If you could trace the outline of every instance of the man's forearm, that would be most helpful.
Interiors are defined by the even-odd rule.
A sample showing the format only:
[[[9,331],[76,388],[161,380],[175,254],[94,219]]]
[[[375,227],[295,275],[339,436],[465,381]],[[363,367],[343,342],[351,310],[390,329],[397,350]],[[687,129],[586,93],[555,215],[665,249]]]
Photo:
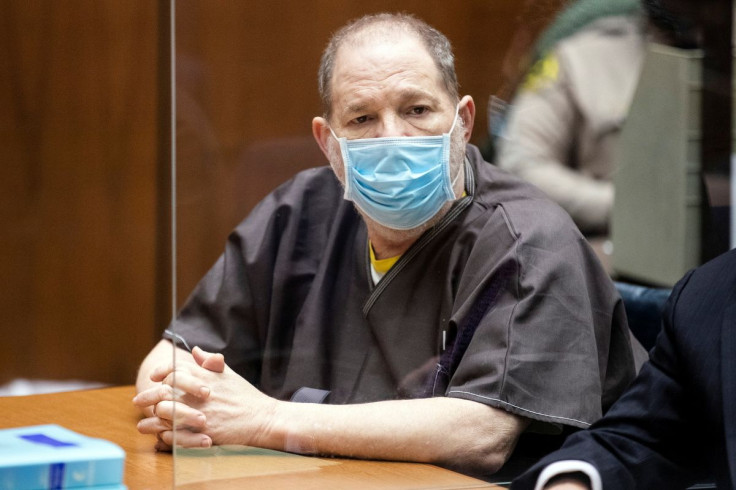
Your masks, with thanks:
[[[471,401],[452,398],[437,397],[424,399],[387,401],[352,405],[327,405],[280,402],[259,445],[295,452],[341,455],[351,457],[426,462],[487,473],[495,472],[501,467],[511,453],[520,434],[528,424],[527,420],[504,411]]]
[[[201,368],[209,354],[204,352],[199,360],[184,352],[193,362],[181,366],[177,355],[177,382],[182,391],[196,396],[205,385],[209,394],[206,398],[190,399],[192,406],[180,405],[177,414],[192,421],[203,414],[206,420],[199,435],[206,434],[214,444],[242,444],[309,454],[326,454],[371,459],[399,460],[432,463],[476,472],[491,473],[497,471],[510,455],[521,432],[526,428],[528,421],[505,411],[467,400],[441,397],[422,399],[384,401],[362,404],[334,405],[278,401],[265,395],[230,369],[211,369]],[[142,364],[138,388],[145,391],[136,397],[135,404],[144,408],[170,398],[168,394],[147,388],[152,372],[168,386],[171,382],[165,366],[171,366],[171,344],[160,342]],[[166,405],[156,416],[170,421],[173,415]],[[151,433],[157,430],[156,425],[143,431]],[[169,445],[168,434],[164,430],[163,439]]]

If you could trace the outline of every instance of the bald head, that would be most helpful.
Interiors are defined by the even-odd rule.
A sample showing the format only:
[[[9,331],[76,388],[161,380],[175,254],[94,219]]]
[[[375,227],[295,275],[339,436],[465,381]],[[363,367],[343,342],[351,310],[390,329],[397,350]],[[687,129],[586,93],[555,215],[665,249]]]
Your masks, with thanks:
[[[384,13],[365,16],[351,22],[342,28],[333,35],[323,53],[318,74],[319,90],[323,107],[324,117],[329,119],[332,111],[332,81],[336,62],[340,48],[346,45],[356,46],[376,42],[384,42],[409,35],[418,38],[433,60],[441,76],[444,88],[451,99],[456,101],[459,97],[459,88],[454,66],[454,59],[450,42],[444,35],[424,22],[408,14],[393,14]]]

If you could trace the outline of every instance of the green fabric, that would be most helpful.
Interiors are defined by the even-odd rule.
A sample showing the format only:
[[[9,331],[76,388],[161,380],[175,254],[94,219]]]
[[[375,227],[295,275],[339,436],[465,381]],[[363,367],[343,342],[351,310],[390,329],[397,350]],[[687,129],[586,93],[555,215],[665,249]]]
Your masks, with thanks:
[[[534,49],[534,60],[540,59],[560,41],[575,33],[593,21],[601,17],[621,15],[633,15],[643,11],[640,0],[578,0],[571,3],[557,15],[540,37]]]

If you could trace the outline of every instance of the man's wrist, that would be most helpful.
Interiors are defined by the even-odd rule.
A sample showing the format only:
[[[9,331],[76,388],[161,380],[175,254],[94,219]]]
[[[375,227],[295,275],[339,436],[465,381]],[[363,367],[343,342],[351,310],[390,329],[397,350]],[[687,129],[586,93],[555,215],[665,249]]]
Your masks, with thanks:
[[[283,450],[289,452],[298,454],[313,455],[318,453],[317,446],[316,437],[314,433],[314,428],[307,424],[294,423],[300,415],[298,413],[299,409],[305,407],[296,402],[288,402],[279,401],[272,407],[270,430],[275,433],[276,438],[283,441]],[[292,423],[281,423],[287,421]]]

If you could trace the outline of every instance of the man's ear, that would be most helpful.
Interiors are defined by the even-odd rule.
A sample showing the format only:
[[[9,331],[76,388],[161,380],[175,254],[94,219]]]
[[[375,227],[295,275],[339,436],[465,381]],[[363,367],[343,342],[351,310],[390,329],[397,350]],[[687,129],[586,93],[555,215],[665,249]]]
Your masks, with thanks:
[[[472,135],[476,110],[474,102],[470,95],[466,95],[461,100],[459,104],[458,116],[462,119],[465,131],[464,139],[467,144],[469,142]]]
[[[314,117],[312,121],[312,130],[314,138],[325,156],[329,160],[328,148],[329,140],[332,136],[327,120],[322,117]]]

